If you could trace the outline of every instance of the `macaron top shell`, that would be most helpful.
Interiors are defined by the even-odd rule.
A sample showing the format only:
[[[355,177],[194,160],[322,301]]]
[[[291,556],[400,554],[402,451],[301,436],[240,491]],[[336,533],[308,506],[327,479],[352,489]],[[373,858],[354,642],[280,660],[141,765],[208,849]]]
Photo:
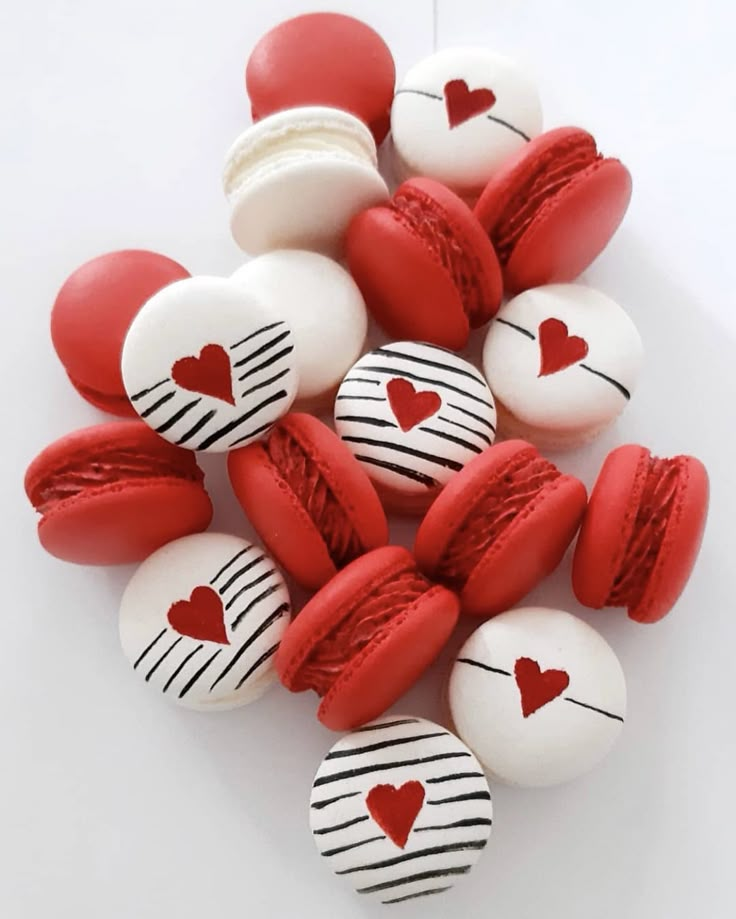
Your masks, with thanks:
[[[245,78],[255,121],[281,109],[313,105],[327,105],[350,112],[370,126],[377,144],[382,141],[389,128],[389,113],[395,85],[395,67],[390,50],[378,33],[365,23],[352,17],[332,12],[317,12],[294,17],[278,24],[263,36],[256,45],[247,63]]]
[[[293,338],[286,321],[274,319],[273,313],[240,286],[230,280],[202,276],[174,283],[151,298],[136,317],[126,338],[122,359],[123,376],[130,399],[142,419],[165,439],[188,448],[218,453],[247,443],[266,433],[277,419],[288,411],[297,392],[298,376],[293,357]]]

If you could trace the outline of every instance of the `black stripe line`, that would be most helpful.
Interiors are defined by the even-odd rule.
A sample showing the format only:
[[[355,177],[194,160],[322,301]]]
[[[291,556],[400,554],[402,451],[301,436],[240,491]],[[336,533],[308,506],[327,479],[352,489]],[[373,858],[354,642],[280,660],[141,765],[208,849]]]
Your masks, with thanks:
[[[492,443],[492,440],[485,434],[459,422],[453,420],[441,415],[438,416],[438,420],[447,424],[457,427],[466,431],[483,440],[489,447]]]
[[[195,655],[204,647],[200,644],[182,660],[165,684],[162,691],[165,693],[171,684],[191,658]]]
[[[356,866],[334,872],[341,876],[360,872],[388,868],[414,859],[443,854],[485,848],[486,840],[467,840],[462,842],[440,845],[417,850],[377,862],[363,865]]]
[[[161,638],[168,630],[165,626],[159,633],[141,653],[133,665],[134,671],[149,652],[158,642]]]
[[[380,742],[357,748],[350,748],[329,753],[325,758],[325,760],[348,757],[362,754],[425,739],[450,736],[446,731],[435,732],[407,737],[400,737]]]
[[[268,397],[256,406],[217,430],[202,441],[197,449],[204,450],[211,446],[269,405],[282,400],[288,396],[286,390],[279,390],[278,392]]]
[[[394,423],[387,420],[355,415],[335,415],[335,421],[339,420],[348,421],[385,428],[392,428],[396,429],[398,426]]]
[[[221,648],[214,652],[211,656],[194,674],[185,685],[179,693],[178,699],[183,698],[215,659],[221,654],[223,649]]]
[[[234,441],[229,446],[233,447],[247,440],[249,441],[258,435],[272,427],[281,415],[277,415],[276,417],[263,424]]]
[[[340,795],[317,802],[313,803],[310,805],[312,809],[319,810],[339,801],[359,795],[362,793],[357,791]]]
[[[385,397],[380,397],[346,394],[341,394],[336,397],[336,401],[344,400],[361,401],[383,402],[387,401]],[[380,381],[372,381],[378,383]]]
[[[130,397],[130,400],[133,402],[137,401],[159,388],[166,383],[170,381],[170,378],[167,377],[154,385],[138,392]]]
[[[495,122],[511,131],[519,136],[527,142],[532,139],[522,131],[510,123],[504,120],[484,112],[484,117],[488,120]],[[407,93],[419,95],[439,101],[443,101],[443,97],[427,91],[410,89],[402,89],[397,91],[395,95]]]
[[[237,561],[241,557],[256,547],[254,545],[250,545],[241,550],[230,559],[217,573],[210,581],[210,585],[214,585],[221,575]]]
[[[456,752],[452,753],[438,754],[433,756],[394,762],[375,764],[355,769],[350,769],[315,779],[314,787],[325,785],[348,778],[356,777],[378,771],[422,764],[456,758],[463,758],[472,756],[469,752]]]
[[[432,378],[423,377],[404,370],[396,370],[389,368],[367,366],[362,368],[363,370],[393,377],[401,377],[428,384],[454,392],[466,398],[479,403],[488,408],[493,409],[493,404],[482,398],[468,393],[464,390],[443,381]]]
[[[443,363],[422,358],[388,348],[382,347],[371,353],[382,355],[391,356],[417,363],[456,374],[471,379],[485,390],[487,385],[477,372],[475,373]]]
[[[166,658],[182,640],[184,636],[179,636],[169,647],[148,672],[145,677],[145,681],[148,682],[160,665]]]
[[[249,388],[242,392],[240,398],[244,398],[253,393],[269,385],[278,381],[290,372],[290,368],[288,367],[277,374]]]
[[[262,327],[234,344],[230,346],[230,350],[234,350],[243,344],[264,333],[284,324],[284,321],[278,321]]]
[[[462,772],[426,779],[426,784],[436,784],[445,782],[470,778],[486,778],[482,772]]]
[[[140,413],[140,417],[145,419],[152,414],[159,408],[167,402],[171,400],[176,394],[175,390],[166,394],[142,412]]]
[[[452,442],[469,450],[475,453],[481,453],[483,448],[466,440],[447,433],[434,428],[424,426],[420,426],[419,430],[423,432],[432,434],[450,442]]]
[[[342,823],[319,829],[313,829],[313,835],[326,835],[349,827],[363,822],[369,819],[369,815],[364,815]]]
[[[267,367],[272,365],[285,356],[293,352],[294,348],[293,344],[288,346],[249,370],[238,378],[239,383],[243,381],[254,374]]]
[[[367,383],[373,385],[380,385],[380,381],[369,378],[365,378],[354,376],[348,375],[343,382],[360,382]]]
[[[463,663],[480,668],[489,672],[501,674],[501,675],[512,676],[511,672],[499,668],[495,668],[472,659],[462,658],[458,658],[457,663]]]
[[[495,322],[505,325],[519,332],[525,336],[532,340],[536,340],[536,336],[528,330],[518,325],[501,318],[496,317]]]
[[[291,333],[288,329],[259,347],[241,359],[233,363],[233,368],[238,368],[244,366],[254,359],[262,355],[291,335]]]
[[[609,383],[613,386],[628,400],[632,397],[630,391],[615,379],[599,371],[595,370],[586,364],[580,363],[579,367],[601,378]]]
[[[380,883],[364,888],[357,889],[357,893],[367,894],[389,889],[411,883],[424,880],[435,878],[466,874],[470,871],[472,865],[465,865],[456,867],[446,868],[423,872],[413,875]]]
[[[448,403],[448,407],[453,409],[481,423],[490,429],[495,435],[496,431],[496,426],[487,419],[457,405],[452,403]]]
[[[183,445],[213,418],[216,416],[216,410],[212,409],[204,414],[191,428],[176,441],[176,445]]]
[[[349,844],[321,852],[322,857],[330,857],[362,846],[377,841],[383,840],[387,837],[383,835],[379,835],[362,840],[358,842]]]
[[[391,471],[399,475],[424,485],[429,488],[435,487],[436,479],[428,475],[409,468],[402,465],[386,461],[360,454],[355,454],[356,460],[371,465]]]
[[[430,801],[428,799],[427,804],[432,805],[440,805],[448,803],[455,803],[473,800],[486,800],[490,801],[491,797],[489,791],[484,791],[480,792],[473,792]]]
[[[450,458],[440,456],[400,444],[396,444],[386,441],[349,435],[342,435],[342,442],[379,447],[387,450],[391,450],[404,455],[412,456],[442,467],[451,469],[455,471],[460,471],[464,465]]]
[[[488,818],[468,818],[446,824],[430,826],[415,827],[412,832],[430,831],[479,826],[492,826],[492,819]]]
[[[190,410],[201,402],[202,398],[200,397],[186,404],[165,422],[159,426],[155,428],[155,431],[160,434],[168,430],[190,411]]]
[[[233,630],[239,626],[242,620],[252,608],[258,604],[263,599],[275,592],[281,585],[278,583],[272,585],[262,592],[252,600],[248,604],[243,611],[241,611],[233,622],[231,626]],[[267,578],[276,573],[276,569],[270,569],[242,590],[246,590],[262,582]]]
[[[397,726],[419,723],[419,720],[415,718],[407,718],[393,721],[389,721],[379,724],[370,724],[354,731],[354,733],[362,733],[386,729]]]
[[[248,563],[233,574],[218,590],[221,595],[225,593],[232,585],[236,580],[253,568],[262,561],[266,559],[265,553],[248,562]]]
[[[451,889],[451,886],[446,886],[444,887],[432,888],[396,898],[381,901],[383,905],[385,905],[402,902],[420,897],[438,894]]]
[[[579,706],[601,714],[613,720],[617,720],[623,723],[624,722],[624,718],[602,709],[579,701],[568,697],[564,697],[566,701],[570,702]]]
[[[273,622],[289,609],[289,603],[282,604],[265,620],[261,624],[246,640],[223,670],[211,685],[209,691],[211,692],[230,671],[249,647]]]
[[[235,687],[236,692],[239,689],[258,668],[275,654],[279,647],[279,641],[265,652],[251,665],[243,676],[238,682]]]

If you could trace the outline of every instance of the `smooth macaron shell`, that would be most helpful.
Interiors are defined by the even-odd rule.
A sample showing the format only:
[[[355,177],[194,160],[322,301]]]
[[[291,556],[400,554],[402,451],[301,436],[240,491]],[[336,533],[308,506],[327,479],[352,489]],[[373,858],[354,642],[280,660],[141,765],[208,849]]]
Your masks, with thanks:
[[[338,569],[330,553],[325,537],[270,457],[266,445],[258,443],[231,453],[228,458],[228,472],[233,489],[244,511],[264,542],[283,567],[305,588],[317,590],[333,577]],[[350,452],[327,426],[309,414],[291,413],[275,426],[289,434],[317,469],[352,525],[365,551],[385,545],[388,540],[388,525],[378,497],[369,479]]]

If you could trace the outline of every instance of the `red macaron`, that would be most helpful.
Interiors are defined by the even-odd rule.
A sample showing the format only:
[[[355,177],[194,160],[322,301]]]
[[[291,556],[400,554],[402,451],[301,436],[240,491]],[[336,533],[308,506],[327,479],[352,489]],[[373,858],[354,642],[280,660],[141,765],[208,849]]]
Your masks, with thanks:
[[[135,417],[136,413],[127,397],[121,374],[121,355],[125,336],[134,317],[149,298],[172,282],[189,277],[189,272],[179,264],[166,256],[144,250],[121,250],[102,255],[83,264],[65,281],[56,298],[51,315],[51,334],[53,345],[73,385],[84,398],[98,408],[115,415]]]
[[[403,183],[388,203],[371,208],[357,215],[348,228],[346,247],[348,265],[373,315],[386,332],[394,339],[423,341],[457,351],[466,345],[471,328],[481,327],[495,314],[501,302],[502,282],[498,260],[488,237],[466,204],[442,184],[428,178],[413,178]]]
[[[313,689],[322,699],[318,713],[319,720],[332,730],[350,730],[377,717],[393,704],[419,677],[439,653],[455,626],[459,612],[457,597],[444,587],[431,584],[418,570],[410,553],[404,547],[388,546],[363,555],[345,568],[311,599],[287,629],[275,658],[275,666],[283,684],[293,693]]]
[[[656,622],[668,613],[686,585],[699,552],[708,511],[709,485],[707,471],[699,459],[684,455],[667,458],[655,458],[644,446],[624,445],[611,452],[604,462],[593,490],[578,540],[573,561],[573,589],[579,601],[590,608],[626,607],[630,618],[642,623]]]
[[[41,516],[38,533],[41,544],[51,554],[66,561],[91,565],[108,565],[141,561],[154,551],[173,539],[206,530],[212,516],[212,505],[203,484],[203,475],[192,452],[169,444],[157,435],[144,422],[122,421],[92,426],[68,434],[45,448],[31,463],[25,475],[25,490],[30,501]]]
[[[574,281],[603,250],[623,219],[631,196],[631,176],[621,161],[600,155],[593,136],[580,128],[562,127],[545,133],[531,140],[490,180],[476,205],[475,214],[491,239],[503,269],[506,288],[512,293],[547,284]]]
[[[337,435],[314,416],[292,412],[277,422],[265,440],[231,452],[228,457],[228,472],[233,489],[246,515],[271,553],[287,572],[304,587],[317,590],[356,557],[388,543],[388,524],[380,500],[366,473]]]
[[[586,505],[586,491],[582,482],[572,476],[563,474],[531,445],[519,440],[510,440],[487,449],[453,477],[428,511],[417,533],[414,551],[420,569],[428,576],[459,591],[463,613],[486,618],[504,611],[520,600],[558,565],[579,527]]]
[[[274,27],[259,40],[248,61],[245,76],[254,122],[280,110],[302,106],[321,105],[342,109],[360,118],[370,129],[378,145],[385,137],[390,127],[390,113],[395,87],[395,64],[390,50],[382,38],[368,25],[350,16],[329,12],[316,12],[291,18]]]

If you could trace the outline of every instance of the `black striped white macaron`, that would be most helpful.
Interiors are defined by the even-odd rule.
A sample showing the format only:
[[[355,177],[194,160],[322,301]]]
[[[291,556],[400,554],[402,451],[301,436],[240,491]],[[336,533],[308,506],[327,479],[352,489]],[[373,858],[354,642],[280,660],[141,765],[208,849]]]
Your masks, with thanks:
[[[334,872],[353,885],[358,893],[386,903],[397,903],[446,891],[475,865],[487,843],[492,826],[492,807],[489,786],[477,759],[456,736],[435,723],[416,717],[387,715],[340,739],[325,757],[314,780],[310,804],[310,825],[319,851]]]
[[[287,587],[273,561],[261,548],[235,536],[216,533],[203,533],[178,539],[155,552],[137,570],[127,587],[121,603],[119,627],[122,646],[136,673],[151,686],[185,707],[201,710],[227,709],[248,703],[259,697],[275,680],[273,659],[289,620],[290,605]]]
[[[142,307],[127,333],[122,355],[122,375],[129,399],[141,418],[167,441],[198,451],[221,452],[245,445],[266,434],[273,424],[288,411],[296,395],[298,382],[292,333],[287,323],[260,304],[242,286],[230,280],[212,277],[193,277],[176,282],[159,291]]]
[[[338,433],[376,484],[399,495],[419,496],[440,488],[469,461],[493,443],[496,430],[496,412],[492,393],[481,373],[471,364],[450,351],[429,344],[413,342],[396,342],[381,347],[363,356],[350,370],[340,386],[335,403],[335,425]]]

